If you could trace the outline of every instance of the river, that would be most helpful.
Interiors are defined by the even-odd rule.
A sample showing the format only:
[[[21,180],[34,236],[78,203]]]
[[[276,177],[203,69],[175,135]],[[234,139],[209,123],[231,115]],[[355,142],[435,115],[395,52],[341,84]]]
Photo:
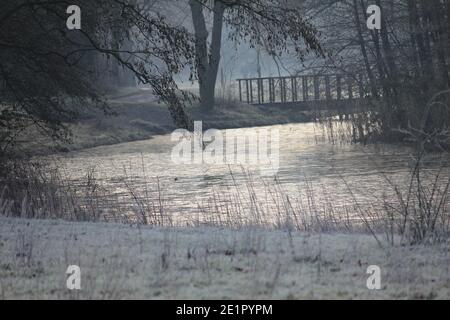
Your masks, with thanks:
[[[279,168],[276,176],[262,176],[256,165],[239,165],[175,164],[170,157],[175,144],[170,135],[157,136],[148,140],[100,147],[69,153],[55,158],[67,177],[74,185],[86,183],[87,172],[91,172],[105,195],[115,201],[116,211],[127,213],[144,211],[167,218],[171,223],[188,224],[212,222],[249,221],[268,221],[280,223],[280,212],[292,211],[296,214],[306,211],[309,215],[322,214],[354,215],[361,210],[378,210],[384,200],[397,201],[393,185],[407,185],[411,168],[414,164],[413,151],[406,147],[383,145],[364,146],[350,143],[331,143],[328,134],[316,125],[308,123],[271,126],[262,129],[275,130],[279,133]],[[444,175],[449,172],[448,161],[443,161],[441,156],[432,156],[427,162],[427,173],[434,172],[442,165],[446,166]],[[227,129],[222,132],[243,135],[262,128]]]

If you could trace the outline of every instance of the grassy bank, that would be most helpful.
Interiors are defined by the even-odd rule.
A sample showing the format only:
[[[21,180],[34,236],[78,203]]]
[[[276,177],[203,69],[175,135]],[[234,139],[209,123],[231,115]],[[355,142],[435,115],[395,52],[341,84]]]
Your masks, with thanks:
[[[28,135],[24,144],[26,149],[30,150],[34,153],[44,154],[50,151],[63,152],[119,143],[148,139],[155,135],[166,134],[176,129],[170,116],[167,106],[158,102],[150,91],[134,89],[135,90],[125,90],[109,97],[109,104],[113,115],[106,116],[101,112],[92,112],[85,115],[80,119],[69,125],[73,134],[72,143],[53,145],[44,137],[39,138],[35,133]],[[203,129],[213,128],[220,129],[260,126],[289,123],[290,122],[308,122],[313,119],[311,114],[290,108],[264,107],[244,104],[237,102],[229,102],[218,100],[215,108],[212,112],[205,114],[200,112],[196,106],[188,106],[188,112],[195,121],[203,120]]]
[[[450,299],[449,243],[431,246],[395,247],[381,250],[371,236],[330,233],[324,234],[294,233],[248,228],[234,231],[214,228],[168,229],[97,223],[77,223],[57,221],[15,219],[0,217],[0,298],[7,299],[51,298],[116,299],[144,298],[149,299],[310,299],[358,299],[362,298],[427,299],[433,298]],[[81,291],[71,291],[66,288],[66,270],[69,265],[78,265],[81,269]],[[381,269],[381,290],[369,290],[366,285],[368,265],[378,265]]]

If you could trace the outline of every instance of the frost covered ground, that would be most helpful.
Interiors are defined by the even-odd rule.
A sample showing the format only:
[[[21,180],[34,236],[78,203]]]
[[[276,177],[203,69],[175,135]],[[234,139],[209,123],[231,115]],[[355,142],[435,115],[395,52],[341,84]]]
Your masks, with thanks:
[[[101,299],[223,299],[267,299],[333,299],[392,298],[396,299],[429,298],[450,299],[450,244],[427,247],[396,247],[382,250],[371,236],[356,234],[317,234],[249,229],[235,231],[213,228],[179,229],[162,229],[111,224],[79,223],[14,219],[0,217],[0,298]],[[78,265],[81,269],[81,291],[71,291],[66,288],[66,270],[69,265]],[[378,265],[381,269],[382,290],[368,290],[366,286],[368,265]]]

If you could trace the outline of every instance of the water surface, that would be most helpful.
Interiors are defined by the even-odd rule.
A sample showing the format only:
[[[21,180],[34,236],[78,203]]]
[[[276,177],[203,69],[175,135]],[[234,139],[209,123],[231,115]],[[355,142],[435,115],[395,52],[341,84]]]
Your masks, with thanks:
[[[143,206],[152,213],[173,217],[179,222],[187,223],[197,220],[206,220],[211,211],[218,214],[239,216],[243,219],[273,215],[274,220],[280,211],[298,210],[323,212],[331,211],[352,214],[364,208],[372,208],[384,199],[396,200],[393,185],[406,185],[410,170],[414,163],[412,150],[405,147],[382,145],[363,146],[347,143],[332,143],[322,129],[310,123],[272,126],[265,128],[271,130],[279,130],[280,140],[279,169],[276,177],[261,176],[257,165],[181,165],[171,162],[171,153],[176,142],[171,141],[170,135],[158,136],[148,140],[101,147],[71,153],[57,158],[58,163],[62,164],[64,171],[73,183],[85,183],[88,170],[93,172],[100,186],[112,197],[123,212],[139,211]],[[447,162],[436,156],[427,163],[427,169],[431,172]],[[255,128],[224,130],[242,135],[259,129]]]

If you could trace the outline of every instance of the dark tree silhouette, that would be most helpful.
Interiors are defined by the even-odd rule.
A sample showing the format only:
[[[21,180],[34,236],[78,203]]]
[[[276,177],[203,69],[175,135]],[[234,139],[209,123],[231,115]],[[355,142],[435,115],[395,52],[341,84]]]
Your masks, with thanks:
[[[130,70],[140,82],[151,86],[158,97],[167,104],[176,126],[190,128],[190,121],[183,107],[183,102],[187,95],[180,94],[173,77],[193,60],[193,39],[185,28],[172,26],[161,16],[140,5],[138,1],[128,0],[78,0],[69,2],[80,7],[82,11],[82,30],[67,30],[66,21],[69,16],[66,11],[69,4],[63,1],[3,0],[0,5],[0,144],[3,151],[14,143],[16,135],[33,125],[54,139],[68,139],[67,124],[89,106],[93,106],[108,110],[99,85],[103,76],[96,73],[93,57],[100,55],[117,63],[119,67]],[[133,43],[132,48],[124,49],[124,42]]]

